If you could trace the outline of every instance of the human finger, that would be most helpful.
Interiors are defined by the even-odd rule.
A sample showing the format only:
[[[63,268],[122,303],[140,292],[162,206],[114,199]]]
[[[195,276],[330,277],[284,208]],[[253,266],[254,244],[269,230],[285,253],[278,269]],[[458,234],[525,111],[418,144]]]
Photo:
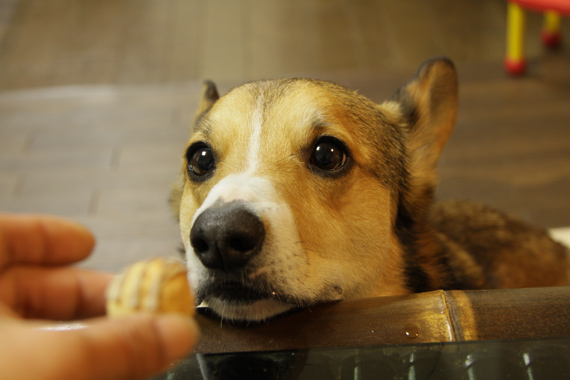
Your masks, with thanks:
[[[2,341],[9,343],[10,349],[3,353],[0,345],[0,364],[5,360],[8,366],[2,366],[3,371],[7,369],[16,376],[6,378],[41,378],[46,380],[68,378],[79,380],[102,379],[115,380],[144,379],[165,369],[174,361],[187,355],[195,345],[198,334],[196,326],[193,320],[174,315],[156,316],[140,314],[118,319],[102,319],[92,323],[87,328],[67,331],[46,331],[29,329],[14,336],[15,329],[7,330],[8,342],[5,334]],[[22,357],[34,357],[34,366],[22,362]],[[13,368],[15,363],[18,368]]]
[[[39,267],[16,266],[7,270],[0,279],[0,300],[19,315],[26,318],[38,318],[58,320],[65,320],[98,316],[105,314],[105,290],[112,278],[110,274],[90,270],[68,267],[47,268]]]
[[[73,263],[88,257],[95,244],[95,239],[89,230],[77,223],[61,218],[43,215],[15,214],[0,214],[0,270],[11,264],[60,265]]]

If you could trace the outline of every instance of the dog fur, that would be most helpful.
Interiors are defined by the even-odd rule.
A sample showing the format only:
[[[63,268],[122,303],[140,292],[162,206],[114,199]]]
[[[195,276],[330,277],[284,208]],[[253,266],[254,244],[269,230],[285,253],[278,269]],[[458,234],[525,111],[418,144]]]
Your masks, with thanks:
[[[179,186],[173,191],[172,204],[179,219],[191,284],[198,298],[223,319],[261,321],[290,310],[324,302],[355,298],[405,294],[440,289],[478,289],[568,285],[568,250],[551,239],[547,233],[488,207],[465,201],[434,202],[438,158],[455,124],[457,108],[457,79],[453,63],[444,57],[425,61],[413,79],[382,104],[377,104],[353,91],[332,83],[308,79],[288,79],[247,83],[220,97],[213,83],[207,81],[184,158],[184,167]]]

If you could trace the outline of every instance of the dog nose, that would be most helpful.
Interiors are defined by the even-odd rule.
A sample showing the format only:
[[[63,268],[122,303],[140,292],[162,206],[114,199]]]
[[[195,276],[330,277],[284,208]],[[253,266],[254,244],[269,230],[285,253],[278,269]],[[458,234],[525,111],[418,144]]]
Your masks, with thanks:
[[[265,229],[262,221],[256,214],[246,208],[242,201],[234,201],[206,209],[195,221],[190,233],[190,241],[195,253],[205,267],[212,269],[219,269],[228,272],[242,268],[248,263],[250,259],[260,252],[265,236]]]

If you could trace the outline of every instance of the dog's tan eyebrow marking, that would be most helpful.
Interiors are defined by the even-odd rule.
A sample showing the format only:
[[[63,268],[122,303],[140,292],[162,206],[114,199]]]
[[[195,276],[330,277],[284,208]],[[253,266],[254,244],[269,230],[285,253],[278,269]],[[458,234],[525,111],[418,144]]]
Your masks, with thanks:
[[[200,115],[194,124],[193,133],[200,132],[206,136],[207,137],[209,137],[212,133],[213,128],[208,118],[206,113]]]
[[[328,126],[329,128],[331,124],[319,115],[319,117],[311,122],[309,129],[317,133],[321,133],[320,132],[327,129]]]

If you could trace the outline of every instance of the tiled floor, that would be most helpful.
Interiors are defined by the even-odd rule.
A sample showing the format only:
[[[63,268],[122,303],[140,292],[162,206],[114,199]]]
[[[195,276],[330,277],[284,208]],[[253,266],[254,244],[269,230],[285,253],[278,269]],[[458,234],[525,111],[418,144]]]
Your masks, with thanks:
[[[337,81],[381,102],[414,72],[420,60],[442,52],[455,58],[460,73],[461,97],[458,125],[440,163],[440,198],[468,197],[495,205],[546,227],[570,226],[570,66],[567,46],[555,54],[541,52],[536,35],[529,37],[530,76],[519,80],[509,79],[502,71],[504,4],[501,0],[455,2],[451,0],[395,2],[385,1],[247,1],[243,2],[166,0],[138,2],[43,0],[20,0],[0,48],[0,211],[47,212],[74,218],[92,228],[99,240],[94,256],[82,265],[112,271],[143,257],[175,254],[181,239],[167,203],[170,188],[180,168],[180,159],[203,78],[217,79],[222,92],[244,80],[273,76],[312,75]],[[541,20],[532,17],[529,32],[536,32]],[[564,35],[570,41],[570,29],[565,25]]]

